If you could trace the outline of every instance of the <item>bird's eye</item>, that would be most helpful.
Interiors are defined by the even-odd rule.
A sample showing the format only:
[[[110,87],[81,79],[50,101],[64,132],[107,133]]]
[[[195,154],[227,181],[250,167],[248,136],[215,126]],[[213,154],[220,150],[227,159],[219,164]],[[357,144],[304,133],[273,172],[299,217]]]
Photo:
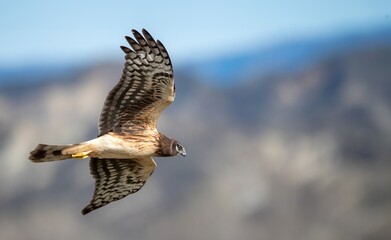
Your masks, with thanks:
[[[176,144],[176,149],[178,152],[183,150],[183,148],[180,144]]]

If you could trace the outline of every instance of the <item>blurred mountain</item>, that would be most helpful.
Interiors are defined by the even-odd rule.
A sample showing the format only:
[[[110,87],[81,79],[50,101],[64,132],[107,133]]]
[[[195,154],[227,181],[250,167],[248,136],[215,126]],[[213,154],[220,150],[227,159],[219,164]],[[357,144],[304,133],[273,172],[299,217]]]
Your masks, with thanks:
[[[250,78],[265,74],[292,71],[292,72],[300,70],[312,62],[321,58],[325,58],[341,52],[353,51],[361,48],[370,46],[389,45],[391,38],[391,29],[376,29],[369,32],[349,32],[342,35],[330,36],[328,35],[305,39],[297,39],[286,42],[278,43],[268,48],[250,49],[244,52],[236,52],[234,45],[230,54],[205,60],[191,62],[185,65],[187,72],[193,72],[201,76],[204,81],[231,86],[243,82]]]
[[[93,181],[89,174],[87,161],[67,161],[44,164],[34,164],[27,161],[28,152],[38,143],[67,143],[84,141],[97,135],[97,119],[107,93],[120,77],[122,64],[104,63],[66,70],[59,68],[20,84],[28,69],[17,74],[2,75],[0,94],[0,232],[0,239],[76,239],[80,238],[187,239],[391,239],[391,177],[390,173],[391,141],[391,33],[386,31],[381,34],[355,35],[319,41],[292,42],[281,47],[183,65],[176,68],[177,99],[163,114],[159,122],[159,128],[168,135],[179,140],[187,147],[188,158],[157,159],[158,167],[142,191],[83,217],[79,212],[89,201],[93,191]],[[227,80],[229,86],[221,86]]]

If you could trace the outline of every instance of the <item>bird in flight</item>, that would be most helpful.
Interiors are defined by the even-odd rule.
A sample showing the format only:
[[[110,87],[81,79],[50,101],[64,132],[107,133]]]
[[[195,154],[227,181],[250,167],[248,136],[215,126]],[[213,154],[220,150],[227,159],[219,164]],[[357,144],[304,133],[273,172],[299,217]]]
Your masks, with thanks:
[[[82,211],[83,215],[136,192],[142,188],[155,169],[156,164],[152,157],[170,157],[179,154],[185,157],[186,151],[182,144],[176,140],[168,138],[157,130],[157,121],[162,111],[175,100],[175,89],[173,69],[167,50],[159,40],[155,40],[144,28],[141,35],[137,30],[132,30],[134,38],[127,36],[125,37],[131,48],[120,46],[125,54],[125,62],[123,72],[120,80],[109,93],[105,101],[99,120],[99,134],[97,138],[82,143],[63,145],[56,145],[38,144],[34,150],[30,152],[29,160],[36,163],[71,159],[81,159],[90,158],[90,171],[95,181],[95,190],[91,202]]]

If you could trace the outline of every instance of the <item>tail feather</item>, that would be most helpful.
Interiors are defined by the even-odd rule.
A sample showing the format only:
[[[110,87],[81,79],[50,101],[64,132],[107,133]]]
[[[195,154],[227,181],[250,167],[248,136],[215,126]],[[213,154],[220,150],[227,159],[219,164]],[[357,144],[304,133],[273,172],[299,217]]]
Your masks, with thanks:
[[[31,161],[36,163],[41,162],[49,162],[68,159],[73,157],[72,156],[72,155],[77,153],[80,151],[88,150],[88,146],[83,144],[78,144],[58,145],[54,145],[38,144],[34,150],[30,152],[30,154],[29,158]]]

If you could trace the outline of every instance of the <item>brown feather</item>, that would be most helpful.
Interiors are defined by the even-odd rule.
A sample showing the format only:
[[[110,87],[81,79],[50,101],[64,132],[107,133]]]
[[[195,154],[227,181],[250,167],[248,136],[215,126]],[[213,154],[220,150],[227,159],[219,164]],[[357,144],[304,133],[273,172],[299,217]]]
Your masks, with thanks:
[[[82,210],[82,214],[84,215],[94,210],[104,206],[110,203],[121,199],[140,190],[144,185],[153,172],[156,166],[156,164],[150,156],[145,158],[131,159],[104,159],[92,158],[90,161],[90,171],[95,180],[95,188],[92,200],[89,205]]]
[[[160,41],[155,41],[151,35],[145,30],[142,31],[143,35],[135,30],[131,30],[136,40],[127,36],[126,39],[132,48],[121,47],[125,54],[125,63],[122,76],[118,84],[111,90],[106,99],[99,121],[100,136],[110,131],[128,133],[148,129],[155,128],[159,115],[175,98],[174,79],[173,70],[169,56],[165,48]]]

